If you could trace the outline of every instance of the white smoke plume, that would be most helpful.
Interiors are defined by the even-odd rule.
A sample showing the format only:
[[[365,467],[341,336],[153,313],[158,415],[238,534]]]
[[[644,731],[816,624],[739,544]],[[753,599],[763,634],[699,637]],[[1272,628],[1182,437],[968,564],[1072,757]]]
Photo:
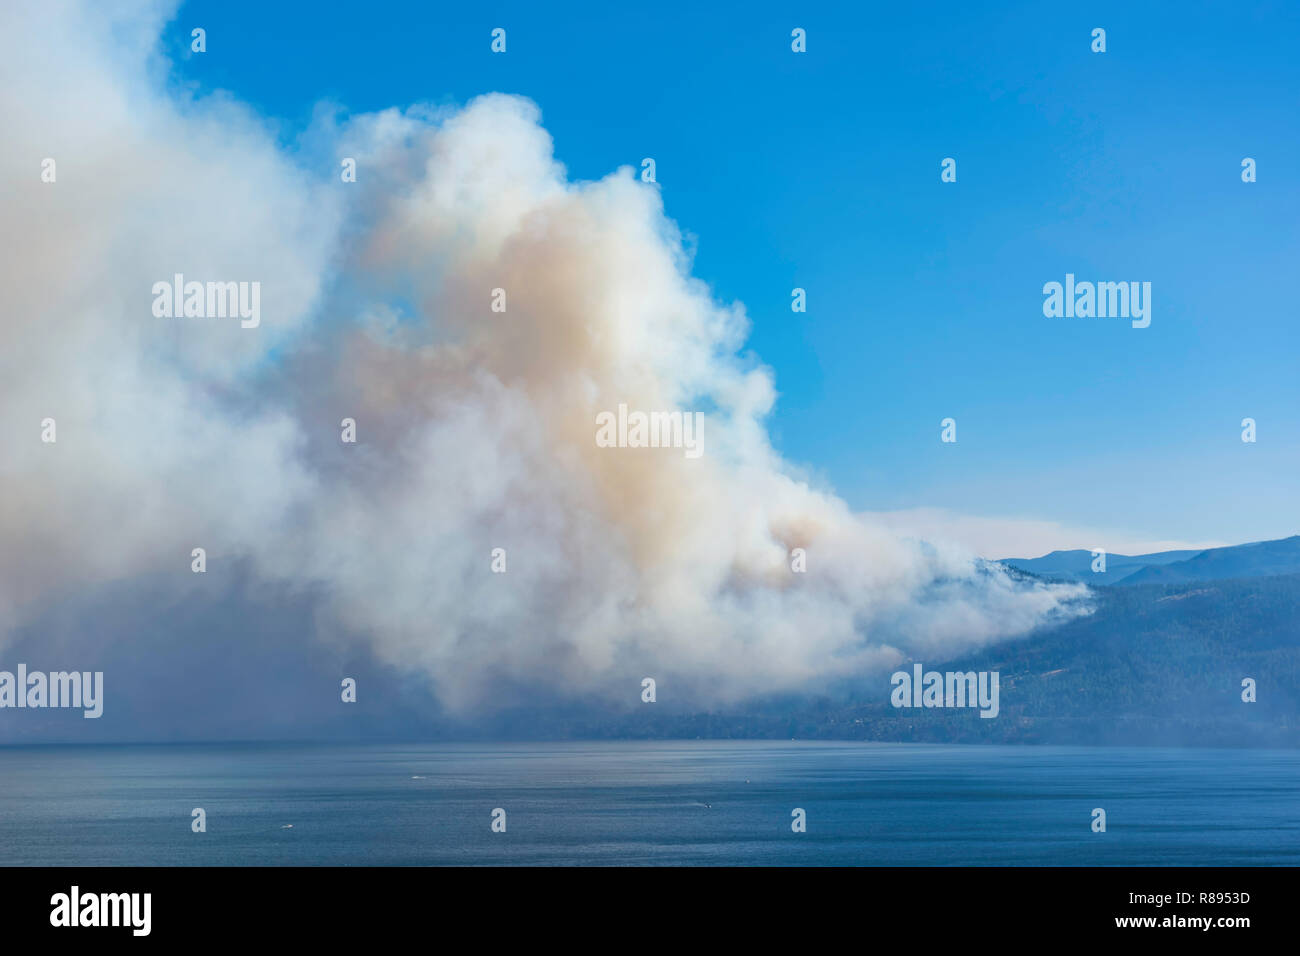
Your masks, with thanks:
[[[365,640],[379,659],[428,676],[438,701],[457,712],[492,704],[509,687],[541,684],[560,696],[634,700],[644,676],[703,706],[761,692],[805,690],[916,658],[938,661],[1076,611],[1083,589],[1024,584],[958,550],[902,539],[811,484],[771,449],[763,422],[776,398],[771,371],[740,354],[748,327],[742,306],[718,303],[697,279],[659,191],[623,168],[596,182],[569,182],[535,104],[519,97],[487,94],[458,109],[410,108],[342,119],[326,108],[300,144],[286,148],[258,115],[226,97],[194,97],[171,87],[157,42],[170,10],[150,3],[110,15],[98,5],[6,3],[0,17],[0,108],[8,140],[0,158],[4,346],[0,358],[0,481],[0,630],[73,592],[149,573],[176,571],[177,588],[200,587],[189,571],[190,547],[206,546],[210,562],[248,560],[261,578],[315,595],[320,639]],[[153,316],[151,286],[178,273],[200,280],[261,281],[262,323]],[[597,448],[596,415],[618,409],[703,411],[702,456],[691,460],[678,449]],[[340,157],[357,159],[358,182],[340,182]],[[357,420],[358,444],[339,442],[342,418]],[[57,420],[57,444],[40,442],[40,421]],[[491,573],[491,549],[506,549],[507,573]],[[39,181],[43,158],[57,160],[57,182]],[[807,549],[807,573],[791,572],[793,548]],[[491,311],[493,289],[505,290],[506,311]]]

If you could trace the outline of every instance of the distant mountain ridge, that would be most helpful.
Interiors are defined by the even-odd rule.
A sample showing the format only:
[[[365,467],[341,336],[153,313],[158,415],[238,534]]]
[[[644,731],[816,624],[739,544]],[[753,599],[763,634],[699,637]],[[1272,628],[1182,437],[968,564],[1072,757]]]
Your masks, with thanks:
[[[674,709],[568,712],[521,709],[502,717],[491,734],[504,739],[698,738],[841,739],[900,742],[1300,748],[1300,574],[1248,577],[1194,584],[1151,583],[1092,589],[1092,612],[950,660],[923,659],[927,670],[998,673],[1000,710],[997,719],[983,719],[973,707],[899,708],[893,706],[891,674],[877,673],[828,694],[746,702],[708,712]],[[1246,678],[1254,684],[1251,702],[1244,697]],[[897,669],[909,672],[914,662],[908,660]]]
[[[1086,550],[1055,551],[1038,558],[1024,559],[1004,559],[998,563],[1048,579],[1075,581],[1095,586],[1132,585],[1155,583],[1179,584],[1247,577],[1275,576],[1300,573],[1300,534],[1285,538],[1210,549],[1170,551],[1141,555],[1107,554],[1105,572],[1093,572],[1093,553]]]

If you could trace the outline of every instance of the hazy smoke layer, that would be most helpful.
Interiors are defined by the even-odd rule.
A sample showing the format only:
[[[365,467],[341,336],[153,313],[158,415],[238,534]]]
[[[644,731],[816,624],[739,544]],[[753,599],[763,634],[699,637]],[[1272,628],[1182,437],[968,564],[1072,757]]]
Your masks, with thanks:
[[[206,547],[209,563],[248,559],[266,581],[298,587],[318,602],[319,637],[368,640],[380,659],[428,674],[442,703],[459,710],[492,703],[525,684],[556,694],[636,701],[642,676],[657,678],[660,696],[712,704],[757,692],[805,688],[916,657],[932,661],[1030,628],[1069,609],[1082,589],[1025,586],[961,553],[904,540],[851,514],[840,499],[811,487],[772,451],[762,422],[775,397],[770,371],[737,357],[748,327],[742,308],[715,303],[690,266],[658,191],[623,169],[596,183],[570,183],[531,101],[493,93],[454,111],[415,109],[340,119],[325,110],[297,148],[285,150],[255,114],[221,96],[195,100],[170,90],[155,48],[168,13],[147,5],[114,21],[98,5],[5,5],[0,17],[0,106],[9,140],[0,157],[4,348],[0,356],[1,479],[0,624],[8,627],[73,591],[141,574],[174,572],[178,589],[202,586],[189,567],[191,547]],[[261,326],[248,330],[232,319],[154,317],[150,286],[178,272],[190,279],[261,282]],[[634,410],[704,412],[700,458],[672,448],[598,448],[595,418],[624,404]],[[340,181],[341,158],[357,159],[357,183]],[[357,444],[340,442],[342,418],[357,420]],[[57,420],[57,443],[39,440],[44,418]],[[793,548],[807,549],[807,573],[791,571]],[[41,161],[56,159],[57,182],[41,183]],[[491,572],[492,549],[505,549],[507,573]],[[496,289],[504,290],[505,312],[491,309]]]

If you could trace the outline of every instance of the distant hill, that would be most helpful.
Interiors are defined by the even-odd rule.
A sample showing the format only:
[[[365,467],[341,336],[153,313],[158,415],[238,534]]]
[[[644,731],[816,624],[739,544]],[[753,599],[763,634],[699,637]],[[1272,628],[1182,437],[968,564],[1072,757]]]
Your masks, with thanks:
[[[1025,559],[1003,559],[1000,563],[1049,579],[1076,581],[1093,585],[1111,584],[1128,575],[1152,565],[1160,565],[1182,561],[1203,553],[1197,550],[1168,551],[1143,555],[1129,555],[1106,553],[1107,572],[1095,573],[1091,570],[1093,559],[1092,551],[1084,550],[1064,550],[1051,552],[1039,558]]]
[[[889,674],[877,674],[818,697],[771,699],[703,713],[675,710],[670,703],[624,713],[574,710],[567,714],[520,709],[489,732],[509,738],[707,738],[832,739],[942,743],[1004,743],[1256,747],[1300,748],[1300,573],[1183,584],[1151,583],[1093,589],[1093,613],[951,661],[921,660],[927,670],[1000,673],[1000,716],[984,719],[972,708],[893,708]],[[1256,681],[1257,701],[1242,701],[1243,679]]]
[[[1300,746],[1300,574],[1268,575],[1191,583],[1142,583],[1097,589],[1095,613],[935,668],[945,670],[993,670],[1001,672],[1002,715],[993,721],[950,710],[894,711],[879,706],[871,723],[883,739],[900,738],[899,712],[915,723],[904,739],[927,740],[1228,746]],[[1243,703],[1241,680],[1249,677],[1258,683],[1258,701]]]
[[[457,718],[438,711],[423,680],[349,650],[350,657],[315,653],[315,646],[287,639],[294,629],[311,625],[312,604],[305,595],[256,615],[207,614],[213,640],[194,645],[173,640],[204,616],[188,598],[179,600],[166,574],[127,593],[102,591],[118,610],[100,615],[102,621],[152,621],[126,657],[116,657],[122,642],[106,642],[74,659],[79,669],[106,671],[114,687],[102,720],[87,721],[63,710],[11,711],[0,722],[0,743],[86,741],[83,726],[106,739],[179,739],[210,739],[215,720],[229,739],[399,739],[444,740],[757,738],[842,739],[904,742],[1171,745],[1300,748],[1300,570],[1300,536],[1250,545],[1143,556],[1108,556],[1108,575],[1091,575],[1085,599],[1092,613],[1044,625],[1031,633],[952,660],[920,658],[927,671],[996,671],[1000,676],[1000,714],[985,720],[972,708],[892,708],[889,672],[851,673],[816,695],[784,695],[697,711],[661,683],[655,706],[642,706],[634,691],[624,707],[571,700],[536,688],[499,712]],[[23,629],[7,657],[50,669],[62,663],[88,616],[59,611]],[[305,694],[286,703],[284,673],[306,675],[290,683],[330,689],[346,673],[371,690],[353,710],[337,707],[333,692]],[[246,579],[228,570],[212,607],[227,607],[244,600]],[[1035,559],[1069,571],[1089,552],[1066,552]],[[1010,574],[1030,586],[1050,576],[1008,565]],[[1241,700],[1243,679],[1257,682],[1257,701]],[[174,682],[169,674],[203,674],[203,680]],[[1115,582],[1121,562],[1139,562]],[[185,725],[186,706],[202,717]],[[864,646],[881,640],[868,632]]]
[[[1151,564],[1124,577],[1121,582],[1126,585],[1154,583],[1186,583],[1248,577],[1271,576],[1300,573],[1300,534],[1289,538],[1206,550],[1187,559],[1170,563]]]
[[[1055,551],[1039,558],[1027,559],[1005,559],[999,563],[1051,580],[1068,580],[1099,586],[1122,584],[1126,586],[1153,583],[1184,583],[1300,573],[1300,534],[1287,538],[1198,551],[1192,550],[1169,551],[1143,555],[1106,554],[1106,572],[1094,573],[1091,568],[1093,557],[1088,550]]]

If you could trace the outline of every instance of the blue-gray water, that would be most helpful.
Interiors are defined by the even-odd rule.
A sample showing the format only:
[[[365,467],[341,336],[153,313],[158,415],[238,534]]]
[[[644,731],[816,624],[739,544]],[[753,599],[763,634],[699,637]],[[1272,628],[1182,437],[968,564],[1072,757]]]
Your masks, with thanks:
[[[431,864],[984,865],[1300,865],[1300,751],[1012,747],[696,741],[532,744],[305,746],[228,745],[0,748],[0,865],[426,865]],[[207,833],[191,833],[191,811],[199,806],[207,813]],[[807,833],[791,832],[791,811],[798,806],[807,812]],[[506,833],[491,832],[491,812],[500,806],[508,813]],[[1095,806],[1107,811],[1107,833],[1093,833],[1090,826]]]

